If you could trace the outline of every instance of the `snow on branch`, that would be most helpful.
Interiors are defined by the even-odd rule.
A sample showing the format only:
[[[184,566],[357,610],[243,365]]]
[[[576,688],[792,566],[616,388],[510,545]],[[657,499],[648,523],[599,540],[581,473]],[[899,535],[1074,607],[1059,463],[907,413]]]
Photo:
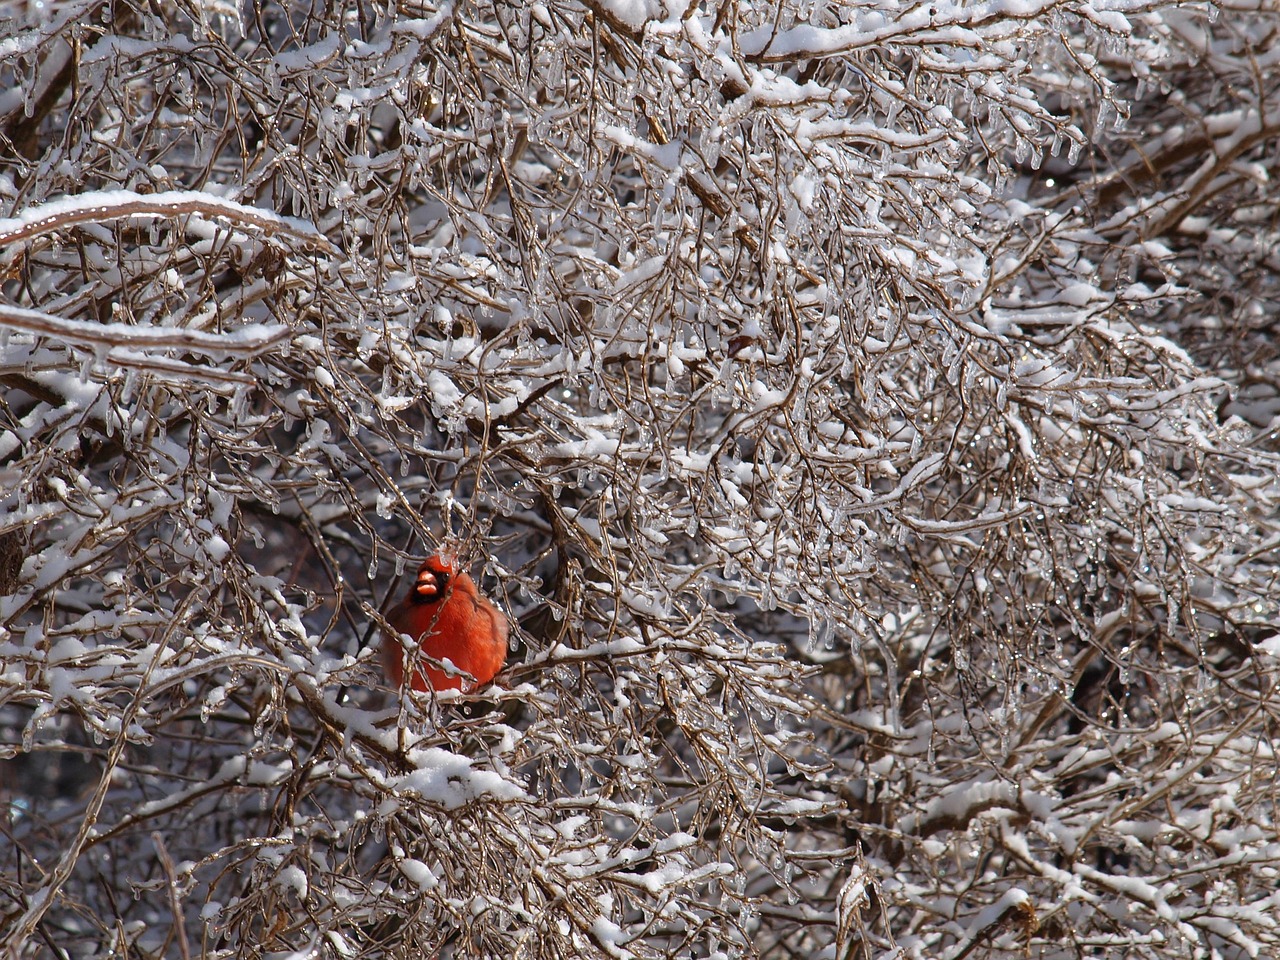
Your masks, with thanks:
[[[147,195],[125,190],[104,190],[77,194],[46,201],[27,209],[21,216],[0,219],[0,248],[82,223],[95,223],[119,219],[190,216],[227,221],[242,226],[251,226],[269,235],[284,234],[303,240],[306,244],[330,251],[334,249],[329,240],[312,225],[298,218],[282,216],[272,211],[235,202],[206,191],[164,191]]]
[[[0,326],[6,327],[92,348],[113,347],[144,349],[172,348],[215,357],[252,357],[274,349],[289,337],[290,331],[287,326],[276,324],[250,324],[221,333],[158,325],[151,327],[122,323],[98,323],[61,318],[43,312],[0,304]]]

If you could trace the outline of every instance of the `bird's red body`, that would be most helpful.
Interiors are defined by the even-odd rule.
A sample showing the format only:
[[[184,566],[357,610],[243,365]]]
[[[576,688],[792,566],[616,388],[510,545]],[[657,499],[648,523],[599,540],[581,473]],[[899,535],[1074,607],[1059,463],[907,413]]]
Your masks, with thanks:
[[[433,556],[422,564],[410,593],[387,614],[387,620],[397,632],[396,636],[384,635],[381,649],[384,668],[389,682],[399,689],[404,679],[405,652],[398,638],[399,633],[407,634],[417,640],[422,654],[439,661],[446,660],[475,678],[474,685],[479,686],[491,681],[504,665],[508,650],[508,626],[506,618],[490,601],[480,595],[471,577],[440,556]],[[413,671],[412,688],[421,691],[461,688],[465,678],[448,674],[427,662],[423,662]],[[417,658],[410,651],[410,663]]]

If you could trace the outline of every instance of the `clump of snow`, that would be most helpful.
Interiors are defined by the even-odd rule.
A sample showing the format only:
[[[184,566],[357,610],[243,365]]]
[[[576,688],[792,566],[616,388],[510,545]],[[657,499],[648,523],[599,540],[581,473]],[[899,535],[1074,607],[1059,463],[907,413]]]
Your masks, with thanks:
[[[385,786],[395,795],[412,797],[427,803],[449,809],[456,809],[482,799],[514,801],[527,798],[524,789],[496,772],[477,768],[473,759],[436,747],[421,750],[413,750],[408,758],[414,769],[408,773],[386,779]]]

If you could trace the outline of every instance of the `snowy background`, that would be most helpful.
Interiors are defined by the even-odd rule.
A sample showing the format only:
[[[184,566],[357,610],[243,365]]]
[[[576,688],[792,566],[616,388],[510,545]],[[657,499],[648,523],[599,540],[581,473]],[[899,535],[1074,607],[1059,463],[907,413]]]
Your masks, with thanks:
[[[1044,0],[805,2],[606,0],[370,4],[96,0],[0,1],[0,950],[6,958],[922,958],[1260,958],[1280,953],[1280,860],[1275,787],[1280,664],[1280,9],[1274,1]],[[509,667],[480,694],[398,699],[377,670],[378,613],[440,544],[452,545],[515,627]]]

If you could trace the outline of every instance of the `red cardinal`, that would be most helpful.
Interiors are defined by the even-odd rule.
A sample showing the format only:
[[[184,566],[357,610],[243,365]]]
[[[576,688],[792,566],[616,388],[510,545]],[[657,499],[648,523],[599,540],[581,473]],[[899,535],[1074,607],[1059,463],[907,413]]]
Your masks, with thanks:
[[[506,618],[490,601],[480,595],[472,578],[465,572],[457,570],[453,562],[437,555],[422,563],[410,593],[386,615],[396,635],[384,634],[381,649],[384,670],[391,684],[399,689],[403,680],[403,649],[397,635],[407,634],[417,640],[422,654],[440,661],[446,660],[475,678],[474,687],[489,683],[504,665],[508,650],[508,626]],[[462,688],[464,677],[448,675],[436,667],[423,662],[413,674],[412,688],[420,691]]]

